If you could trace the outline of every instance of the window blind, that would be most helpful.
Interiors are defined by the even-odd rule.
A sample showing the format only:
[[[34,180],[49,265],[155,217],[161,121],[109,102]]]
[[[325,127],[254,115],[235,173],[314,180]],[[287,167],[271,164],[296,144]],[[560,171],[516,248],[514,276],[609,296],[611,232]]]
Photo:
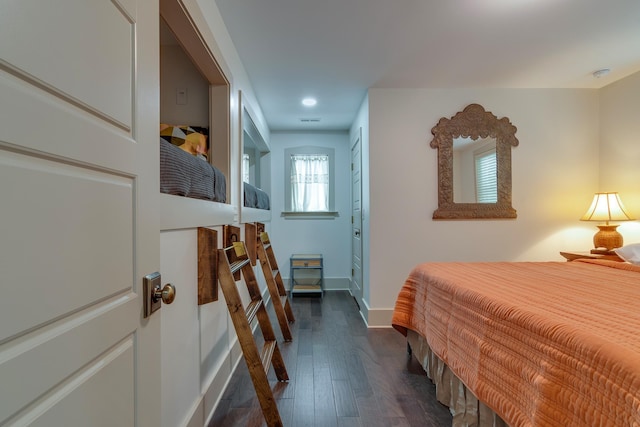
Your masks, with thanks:
[[[483,152],[475,156],[476,180],[476,197],[477,203],[497,203],[497,171],[496,152],[494,148],[493,150]]]

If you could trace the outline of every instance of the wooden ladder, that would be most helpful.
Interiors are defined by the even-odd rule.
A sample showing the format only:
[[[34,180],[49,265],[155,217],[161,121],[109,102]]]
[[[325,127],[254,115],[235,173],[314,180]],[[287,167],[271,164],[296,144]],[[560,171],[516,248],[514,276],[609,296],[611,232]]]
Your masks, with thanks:
[[[262,232],[259,237],[258,242],[258,256],[271,298],[283,336],[285,341],[292,341],[292,335],[288,324],[295,321],[291,306],[278,266],[269,237],[267,232]]]
[[[266,422],[269,427],[283,426],[272,390],[267,379],[267,374],[272,364],[278,381],[285,381],[289,380],[285,365],[274,334],[250,260],[243,242],[233,242],[233,246],[218,250],[218,270],[219,280],[236,333]],[[241,271],[249,293],[250,301],[245,309],[243,304],[234,277],[234,273]],[[251,329],[251,322],[257,318],[264,340],[264,344],[260,353]]]

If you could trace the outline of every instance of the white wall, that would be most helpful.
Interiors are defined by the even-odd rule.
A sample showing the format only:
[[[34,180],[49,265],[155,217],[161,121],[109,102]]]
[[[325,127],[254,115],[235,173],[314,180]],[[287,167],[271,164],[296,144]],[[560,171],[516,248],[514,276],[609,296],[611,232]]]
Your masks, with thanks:
[[[599,191],[618,191],[626,207],[634,216],[636,220],[640,219],[640,72],[600,89],[600,156]],[[618,230],[623,236],[625,243],[635,243],[640,242],[640,225],[638,221],[620,223]]]
[[[592,224],[578,222],[598,187],[599,99],[597,90],[529,89],[439,90],[371,89],[369,93],[369,189],[370,205],[369,210],[370,257],[364,262],[369,268],[368,320],[370,325],[388,325],[397,293],[412,267],[424,261],[530,261],[563,260],[557,253],[562,250],[588,250],[594,233]],[[451,117],[471,103],[479,103],[499,118],[507,116],[518,129],[516,134],[520,144],[512,150],[513,204],[519,216],[514,220],[476,220],[434,221],[431,217],[437,206],[437,152],[428,146],[432,138],[431,129],[443,117]]]
[[[160,123],[209,127],[209,83],[199,72],[184,52],[180,46],[162,46],[160,52],[160,78],[160,113]],[[177,104],[177,91],[183,89],[187,91],[186,104]]]
[[[288,288],[289,266],[289,257],[295,253],[323,253],[325,284],[327,289],[348,289],[351,267],[351,216],[350,189],[351,185],[349,136],[347,132],[272,132],[271,137],[271,197],[272,215],[270,236],[281,273]],[[335,149],[335,208],[340,216],[334,218],[320,219],[286,219],[280,215],[284,208],[284,150],[295,146],[317,146]]]
[[[203,383],[202,373],[215,368],[207,365],[224,363],[229,346],[229,341],[218,338],[228,334],[228,326],[226,311],[221,309],[219,303],[212,303],[210,308],[197,306],[197,233],[194,229],[187,231],[171,231],[161,233],[161,267],[163,282],[176,285],[176,298],[173,304],[162,308],[162,390],[163,394],[162,417],[163,426],[182,425],[190,415],[191,406],[198,401]],[[201,347],[201,323],[200,314],[218,319],[208,326],[212,328],[207,335],[224,347],[213,352],[211,346]],[[205,357],[201,358],[201,349],[205,352]],[[205,359],[210,361],[202,366]]]

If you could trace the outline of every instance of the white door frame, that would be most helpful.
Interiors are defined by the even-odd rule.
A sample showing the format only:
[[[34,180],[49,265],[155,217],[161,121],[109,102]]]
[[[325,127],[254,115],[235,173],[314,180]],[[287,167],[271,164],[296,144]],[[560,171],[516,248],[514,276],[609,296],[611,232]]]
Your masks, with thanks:
[[[351,238],[352,246],[351,255],[352,265],[350,285],[350,291],[362,313],[363,283],[362,285],[363,271],[363,260],[362,207],[362,128],[359,126],[357,134],[351,144],[351,193],[352,215]]]

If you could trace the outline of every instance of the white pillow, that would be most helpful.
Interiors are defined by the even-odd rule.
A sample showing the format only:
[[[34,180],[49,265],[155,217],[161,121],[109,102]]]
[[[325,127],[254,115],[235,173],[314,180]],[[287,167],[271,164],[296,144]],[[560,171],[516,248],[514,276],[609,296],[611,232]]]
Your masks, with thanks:
[[[628,245],[619,248],[614,250],[617,255],[624,260],[631,263],[636,265],[640,265],[640,243],[636,243]]]

